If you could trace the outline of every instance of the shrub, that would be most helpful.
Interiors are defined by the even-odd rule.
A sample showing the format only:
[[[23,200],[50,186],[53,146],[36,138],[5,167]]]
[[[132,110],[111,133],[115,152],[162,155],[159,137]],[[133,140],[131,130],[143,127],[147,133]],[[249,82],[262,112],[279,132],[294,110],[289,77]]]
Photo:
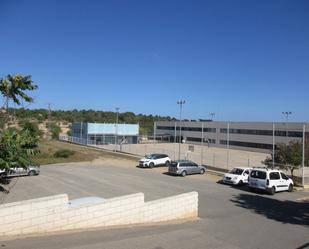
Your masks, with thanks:
[[[59,133],[60,135],[61,130],[60,126],[55,123],[51,123],[46,125],[48,126],[46,127],[49,127],[51,132],[52,139],[58,139],[59,137]]]
[[[74,155],[75,152],[71,150],[65,149],[59,149],[61,150],[57,150],[54,154],[54,157],[59,158],[67,158],[72,155]]]

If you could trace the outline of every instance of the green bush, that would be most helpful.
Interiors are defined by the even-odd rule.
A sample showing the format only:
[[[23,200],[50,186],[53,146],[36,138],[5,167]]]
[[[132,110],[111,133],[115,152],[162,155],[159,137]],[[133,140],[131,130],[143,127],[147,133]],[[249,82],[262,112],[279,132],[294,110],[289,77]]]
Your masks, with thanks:
[[[54,157],[59,158],[67,158],[72,155],[74,155],[75,152],[71,150],[65,149],[59,149],[61,150],[57,150],[54,154]]]

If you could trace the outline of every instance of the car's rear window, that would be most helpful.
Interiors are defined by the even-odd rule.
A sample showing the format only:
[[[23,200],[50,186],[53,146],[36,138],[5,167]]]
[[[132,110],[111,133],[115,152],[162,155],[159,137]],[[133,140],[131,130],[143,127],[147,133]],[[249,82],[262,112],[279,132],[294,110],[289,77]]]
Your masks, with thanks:
[[[179,163],[175,162],[171,162],[170,167],[177,167],[177,164]]]
[[[250,177],[260,179],[266,179],[266,173],[265,171],[253,170],[252,169],[250,176]]]

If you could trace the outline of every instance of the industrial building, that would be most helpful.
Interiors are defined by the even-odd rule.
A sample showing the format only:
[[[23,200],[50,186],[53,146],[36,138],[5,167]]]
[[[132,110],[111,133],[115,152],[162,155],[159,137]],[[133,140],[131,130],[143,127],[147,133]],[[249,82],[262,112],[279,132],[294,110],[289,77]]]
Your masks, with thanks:
[[[307,142],[309,137],[309,125],[304,123],[280,122],[275,123],[265,122],[230,122],[208,121],[182,121],[180,126],[180,121],[161,121],[155,123],[155,133],[156,138],[171,142],[179,141],[181,126],[181,141],[186,143],[199,144],[224,148],[228,147],[240,150],[247,150],[261,152],[268,152],[273,149],[276,144],[281,143],[288,143],[291,141],[296,140],[302,142],[304,133]]]
[[[139,124],[133,124],[99,123],[92,123],[76,122],[72,124],[71,133],[73,138],[87,139],[89,142],[97,144],[135,144],[138,142],[139,130]]]

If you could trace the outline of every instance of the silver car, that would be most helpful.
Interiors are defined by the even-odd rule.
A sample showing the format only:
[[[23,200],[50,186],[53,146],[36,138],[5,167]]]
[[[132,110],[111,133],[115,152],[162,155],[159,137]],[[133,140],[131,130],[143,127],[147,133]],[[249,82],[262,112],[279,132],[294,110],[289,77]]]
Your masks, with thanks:
[[[21,167],[13,167],[7,170],[6,172],[6,176],[13,176],[28,175],[30,176],[35,175],[39,175],[40,171],[40,167],[39,166],[35,166],[31,165],[25,168]]]
[[[176,161],[172,161],[169,167],[168,172],[171,174],[185,176],[189,174],[204,174],[206,170],[206,167],[202,166],[199,165],[191,161],[187,160],[180,160]]]

